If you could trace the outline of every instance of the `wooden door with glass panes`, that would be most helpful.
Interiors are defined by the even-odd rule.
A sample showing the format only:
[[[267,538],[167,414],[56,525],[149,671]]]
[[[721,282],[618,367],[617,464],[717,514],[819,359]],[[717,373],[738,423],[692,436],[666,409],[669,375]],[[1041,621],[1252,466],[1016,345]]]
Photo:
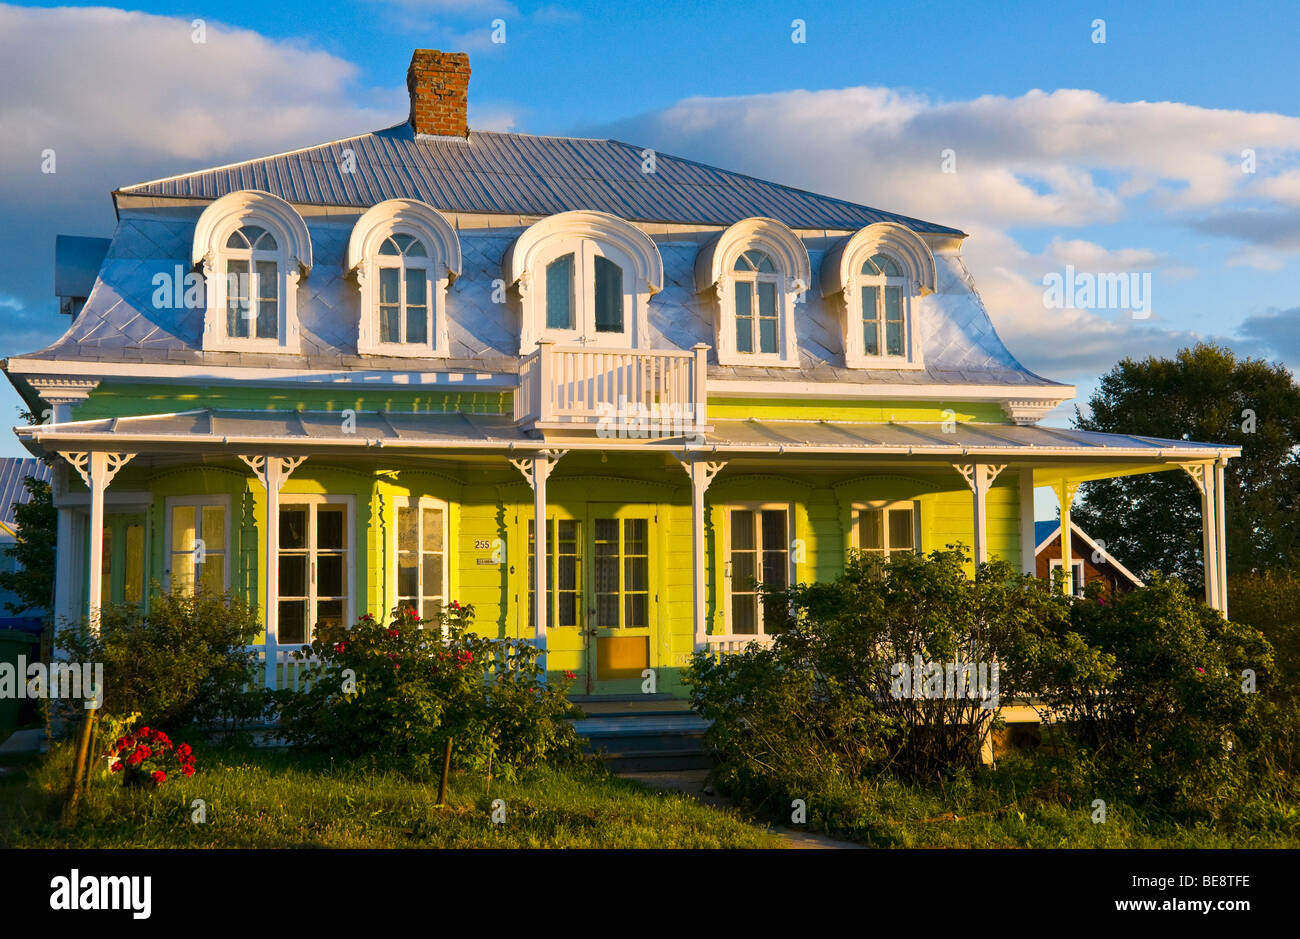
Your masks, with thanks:
[[[279,509],[279,554],[277,566],[279,589],[277,642],[281,645],[309,643],[318,629],[338,630],[351,622],[350,596],[349,505],[326,497],[308,501],[290,500],[287,496]]]
[[[403,498],[396,503],[396,581],[398,606],[414,609],[421,620],[438,622],[446,600],[446,536],[447,514],[445,505],[427,500]]]
[[[586,614],[587,655],[586,670],[590,694],[637,693],[642,689],[645,670],[657,667],[657,598],[654,575],[655,512],[653,506],[622,506],[593,504],[588,507]]]
[[[548,668],[557,671],[573,671],[577,677],[572,689],[576,693],[589,693],[585,648],[583,596],[584,544],[583,540],[584,520],[558,507],[548,509],[547,528],[547,596],[546,600]],[[528,542],[528,586],[527,619],[524,629],[524,635],[532,635],[535,614],[536,552],[534,522],[530,519],[526,523]]]
[[[728,509],[728,551],[724,574],[728,589],[728,623],[730,632],[739,635],[765,635],[774,632],[778,619],[763,598],[761,586],[777,589],[788,587],[791,581],[791,549],[789,505],[735,505]]]

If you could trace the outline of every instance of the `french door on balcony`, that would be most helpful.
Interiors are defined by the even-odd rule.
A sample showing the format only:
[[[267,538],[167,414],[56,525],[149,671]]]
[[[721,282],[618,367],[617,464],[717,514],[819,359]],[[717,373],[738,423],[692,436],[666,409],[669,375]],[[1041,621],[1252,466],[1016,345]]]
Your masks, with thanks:
[[[353,577],[351,538],[351,498],[347,497],[286,495],[282,497],[279,515],[279,555],[276,568],[278,579],[278,644],[289,645],[311,642],[317,631],[349,625],[353,620],[351,588]]]
[[[572,670],[577,676],[574,693],[635,693],[641,689],[645,669],[657,667],[657,598],[654,574],[654,508],[650,506],[623,506],[591,504],[577,514],[555,507],[548,516],[548,646],[553,670]],[[528,622],[532,624],[535,575],[534,525],[529,520],[529,585]]]

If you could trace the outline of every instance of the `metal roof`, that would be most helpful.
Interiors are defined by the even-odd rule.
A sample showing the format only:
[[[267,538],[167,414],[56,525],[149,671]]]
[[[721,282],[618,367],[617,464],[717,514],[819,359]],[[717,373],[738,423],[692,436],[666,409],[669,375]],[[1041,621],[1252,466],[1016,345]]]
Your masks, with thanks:
[[[757,216],[776,218],[793,228],[855,230],[875,222],[894,221],[920,232],[961,235],[960,230],[785,186],[667,154],[655,153],[654,172],[643,172],[647,149],[618,141],[475,131],[466,138],[417,136],[407,122],[394,127],[299,150],[124,187],[119,193],[211,200],[241,189],[265,190],[292,203],[368,207],[391,198],[415,198],[443,211],[538,216],[579,209],[603,211],[632,221],[724,225]]]
[[[944,458],[979,455],[989,459],[1052,456],[1149,459],[1153,461],[1200,460],[1239,455],[1239,448],[1194,442],[1034,426],[959,423],[948,433],[938,423],[872,423],[815,421],[763,421],[751,420],[716,420],[702,441],[682,437],[629,441],[595,437],[566,440],[563,446],[581,449],[617,449],[625,445],[646,450],[707,450],[732,454],[797,452],[911,455]],[[242,411],[205,409],[180,413],[111,418],[16,428],[19,437],[41,444],[44,439],[98,441],[117,446],[151,445],[188,450],[245,446],[288,450],[374,447],[527,450],[555,445],[526,433],[508,416],[452,413],[356,412],[354,426],[345,426],[340,412],[284,411]]]
[[[24,484],[25,477],[32,476],[47,482],[52,478],[52,468],[39,460],[31,458],[0,458],[0,537],[7,535],[12,536],[14,523],[13,503],[26,503],[30,498]]]

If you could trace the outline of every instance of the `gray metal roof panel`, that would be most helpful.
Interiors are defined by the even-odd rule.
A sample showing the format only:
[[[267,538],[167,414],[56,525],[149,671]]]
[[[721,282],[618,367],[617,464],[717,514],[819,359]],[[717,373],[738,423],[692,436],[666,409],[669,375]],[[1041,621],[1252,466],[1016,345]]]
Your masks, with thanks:
[[[644,149],[620,141],[474,131],[466,138],[416,136],[406,122],[391,128],[299,150],[124,187],[121,193],[211,200],[241,189],[264,189],[292,203],[367,207],[390,198],[416,198],[445,211],[541,216],[574,209],[602,210],[633,221],[725,225],[754,216],[774,217],[795,228],[853,230],[875,222],[894,221],[920,232],[961,235],[957,229],[793,188],[667,154],[655,153],[655,172],[642,172]]]
[[[0,458],[0,524],[12,527],[14,523],[14,513],[13,508],[15,503],[26,503],[30,498],[23,482],[29,475],[47,482],[52,479],[52,470],[50,466],[35,458]]]

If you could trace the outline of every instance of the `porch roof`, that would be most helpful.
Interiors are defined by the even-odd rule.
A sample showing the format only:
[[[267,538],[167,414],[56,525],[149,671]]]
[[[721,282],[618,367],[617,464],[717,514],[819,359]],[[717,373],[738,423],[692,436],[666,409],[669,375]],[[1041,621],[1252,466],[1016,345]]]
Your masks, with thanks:
[[[938,461],[1110,465],[1136,471],[1238,457],[1241,448],[1208,443],[1056,428],[967,422],[951,424],[908,422],[714,420],[710,431],[698,437],[682,435],[636,439],[576,435],[540,438],[522,430],[510,415],[446,413],[349,412],[206,410],[99,419],[19,427],[14,431],[34,453],[78,449],[111,449],[138,452],[339,452],[369,448],[391,448],[409,452],[450,450],[531,451],[546,448],[691,452],[733,457],[800,453],[834,456],[875,455]]]

